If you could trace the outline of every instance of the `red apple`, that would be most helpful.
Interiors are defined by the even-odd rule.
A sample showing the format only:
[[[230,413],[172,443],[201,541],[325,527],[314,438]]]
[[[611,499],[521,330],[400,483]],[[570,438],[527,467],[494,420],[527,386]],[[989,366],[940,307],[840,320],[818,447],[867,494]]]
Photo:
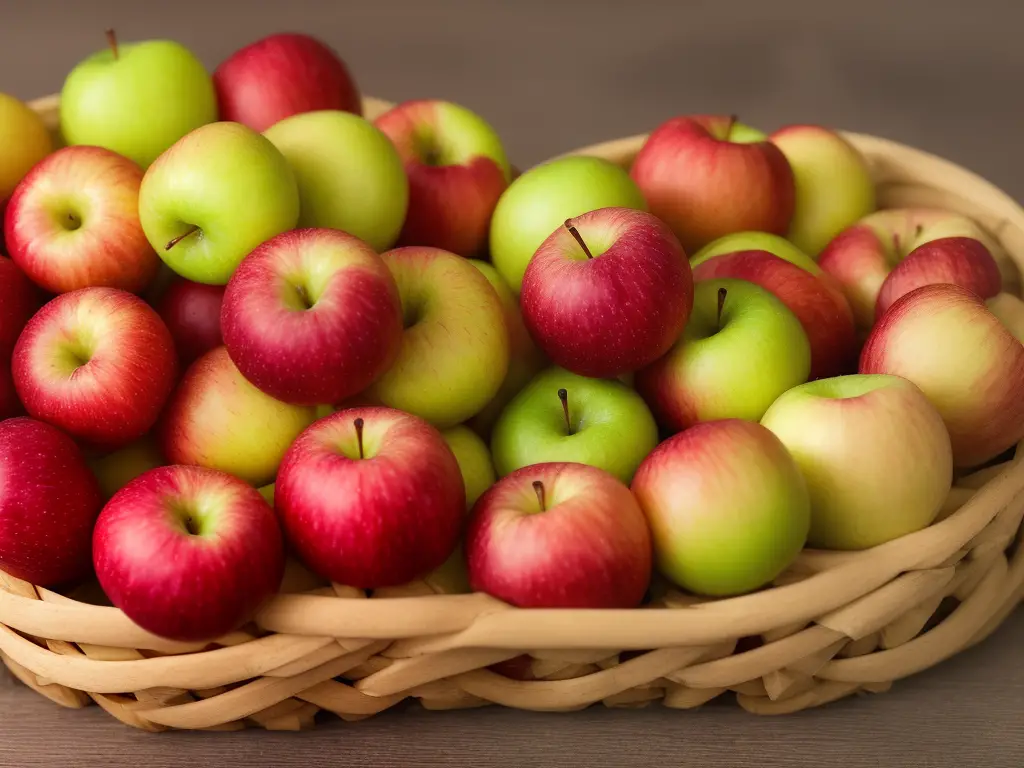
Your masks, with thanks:
[[[342,231],[327,229],[290,230],[263,243],[243,260],[227,285],[220,319],[226,348],[240,372],[260,390],[282,401],[302,405],[335,404],[361,392],[393,364],[400,350],[403,328],[403,316],[397,285],[384,261],[363,241]]]
[[[71,146],[59,150],[38,163],[17,186],[9,202],[4,220],[5,238],[11,257],[32,281],[51,293],[64,293],[87,287],[110,287],[138,293],[144,290],[156,275],[160,261],[147,240],[139,220],[138,201],[143,171],[134,161],[104,148],[89,146]]]
[[[742,231],[759,231],[785,235],[794,212],[795,188],[793,172],[782,151],[767,140],[766,135],[727,116],[699,115],[673,118],[663,123],[650,134],[634,161],[630,172],[648,202],[651,212],[668,223],[689,254],[720,236]]]
[[[177,368],[172,337],[157,313],[139,298],[125,291],[112,288],[86,288],[59,296],[46,304],[27,324],[15,347],[11,366],[18,394],[30,416],[51,423],[90,445],[114,448],[143,436],[154,424],[174,384]]]
[[[300,113],[324,110],[339,110],[361,115],[361,100],[359,91],[346,65],[331,48],[315,38],[305,34],[283,33],[265,37],[237,51],[219,65],[212,75],[217,95],[221,120],[241,123],[260,133],[282,119]]]
[[[545,240],[527,267],[520,296],[524,322],[540,348],[555,364],[580,375],[605,378],[618,376],[646,366],[667,352],[683,331],[693,305],[693,285],[690,267],[679,241],[662,221],[649,213],[621,208],[604,208],[570,219]]]
[[[288,538],[298,555],[314,573],[334,582],[365,589],[402,585],[442,565],[457,546],[465,513],[465,488],[457,460],[438,430],[418,417],[388,408],[368,407],[341,410],[313,424],[295,441],[283,459],[275,485],[275,504]]]
[[[9,574],[40,586],[52,586],[79,579],[89,574],[91,563],[91,536],[102,502],[99,488],[79,449],[70,437],[50,425],[25,417],[0,421],[0,567]]]
[[[779,298],[799,319],[810,343],[811,353],[810,379],[825,378],[855,371],[857,364],[857,339],[851,310],[843,294],[828,281],[766,251],[750,250],[716,256],[695,266],[693,276],[696,281],[719,278],[737,278],[758,284]]]
[[[485,249],[490,229],[490,221],[498,200],[510,182],[511,170],[499,137],[493,128],[479,116],[459,105],[439,100],[415,100],[399,104],[375,120],[375,125],[391,139],[403,161],[409,181],[409,206],[398,245],[434,246],[467,257],[476,256]]]
[[[156,307],[172,336],[182,368],[186,367],[205,353],[223,344],[220,317],[225,287],[194,282],[181,278],[175,278],[161,297]]]
[[[537,464],[516,470],[491,487],[475,504],[464,542],[470,581],[474,590],[485,592],[516,606],[539,608],[633,608],[641,603],[649,585],[652,565],[652,538],[644,515],[631,491],[611,474],[590,465],[558,462]]]
[[[284,544],[274,512],[258,490],[225,473],[196,467],[168,466],[149,470],[130,482],[108,501],[97,520],[93,538],[94,564],[97,577],[110,601],[143,629],[162,637],[186,642],[217,639],[243,625],[279,587],[284,573]]]
[[[0,255],[0,359],[8,359],[23,328],[40,305],[38,290],[25,276],[13,261]]]

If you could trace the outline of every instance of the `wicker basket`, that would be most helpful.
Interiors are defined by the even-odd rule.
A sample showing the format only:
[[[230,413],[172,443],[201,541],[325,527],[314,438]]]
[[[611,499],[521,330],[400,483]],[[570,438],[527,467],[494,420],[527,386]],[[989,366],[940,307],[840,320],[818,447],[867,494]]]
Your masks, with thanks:
[[[143,729],[236,729],[251,725],[274,729],[308,728],[322,709],[349,720],[365,718],[413,698],[430,710],[495,705],[531,710],[572,711],[597,703],[633,708],[658,701],[671,708],[693,708],[731,691],[744,709],[761,714],[790,713],[857,693],[886,691],[894,681],[922,671],[981,641],[997,628],[1024,597],[1024,461],[1016,459],[958,479],[937,524],[859,554],[807,550],[773,588],[728,600],[700,601],[660,585],[650,606],[635,610],[520,610],[481,594],[452,594],[454,581],[436,577],[369,596],[346,586],[323,584],[292,562],[281,591],[247,627],[205,647],[169,642],[142,631],[116,609],[90,602],[90,588],[68,597],[0,574],[0,656],[16,677],[55,702],[72,708],[95,702],[124,723]],[[916,150],[868,136],[851,135],[874,169],[883,205],[927,204],[967,213],[987,228],[1012,265],[1024,266],[1024,212],[1002,192],[967,171]],[[628,165],[644,138],[636,137],[581,150]],[[34,106],[55,124],[57,101],[38,101]],[[371,117],[388,105],[370,100],[366,110]]]

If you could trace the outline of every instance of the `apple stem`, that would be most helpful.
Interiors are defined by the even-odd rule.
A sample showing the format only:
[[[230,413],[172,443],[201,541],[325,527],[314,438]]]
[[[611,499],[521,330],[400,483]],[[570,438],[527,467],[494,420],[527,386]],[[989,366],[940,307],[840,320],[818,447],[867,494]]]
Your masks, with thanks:
[[[116,34],[114,29],[107,29],[105,32],[106,38],[115,60],[119,58],[118,44]]]
[[[722,314],[727,295],[727,290],[724,286],[718,289],[717,300],[717,318],[716,320],[718,329],[721,330],[721,324]]]
[[[560,388],[557,393],[558,397],[561,401],[566,427],[568,435],[572,435],[573,431],[569,413],[568,398],[567,390],[563,388]]]
[[[567,219],[564,223],[564,225],[575,239],[578,243],[588,259],[592,259],[594,257],[580,234],[573,224],[571,219]]]
[[[538,480],[532,483],[533,488],[537,497],[541,511],[546,511],[546,503],[544,483]]]
[[[729,116],[729,120],[725,134],[724,138],[728,139],[730,135],[733,128],[738,121],[738,116],[734,114]]]
[[[360,459],[365,459],[364,451],[363,438],[364,420],[358,417],[353,421],[356,433]]]
[[[199,226],[191,226],[187,231],[169,241],[165,247],[165,251],[169,251],[181,241],[187,237],[199,231]]]

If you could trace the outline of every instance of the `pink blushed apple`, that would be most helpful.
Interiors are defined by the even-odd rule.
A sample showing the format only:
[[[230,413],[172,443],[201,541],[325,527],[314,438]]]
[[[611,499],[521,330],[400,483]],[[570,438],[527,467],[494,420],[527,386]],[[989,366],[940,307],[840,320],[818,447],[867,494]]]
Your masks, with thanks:
[[[224,286],[202,284],[176,277],[163,293],[155,307],[171,333],[182,368],[186,367],[207,352],[223,344],[220,319],[221,308],[225,290]]]

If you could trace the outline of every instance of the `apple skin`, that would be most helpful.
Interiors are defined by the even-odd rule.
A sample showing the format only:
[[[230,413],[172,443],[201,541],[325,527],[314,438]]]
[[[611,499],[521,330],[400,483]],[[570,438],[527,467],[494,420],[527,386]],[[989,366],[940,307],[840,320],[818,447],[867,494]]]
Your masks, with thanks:
[[[660,425],[670,432],[678,432],[701,422],[735,418],[758,421],[774,400],[785,391],[808,380],[811,362],[810,344],[798,318],[777,298],[764,288],[747,281],[730,278],[715,278],[695,284],[694,310],[684,334],[668,354],[635,375],[635,387],[651,408]],[[719,289],[726,289],[726,298],[721,316],[721,331],[717,319]]]
[[[648,136],[633,163],[630,174],[648,201],[650,211],[669,225],[689,254],[717,238],[735,232],[754,230],[783,235],[787,232],[794,212],[794,175],[784,154],[761,133],[726,116],[697,115],[672,118],[661,124]]]
[[[409,181],[409,206],[398,244],[438,247],[466,257],[478,256],[487,246],[491,217],[498,200],[510,182],[511,169],[499,136],[490,124],[466,108],[447,101],[421,99],[401,103],[377,118],[373,123],[390,138],[402,158]]]
[[[437,429],[418,417],[388,408],[370,407],[343,410],[320,420],[301,434],[285,455],[275,485],[275,505],[288,538],[298,555],[313,572],[333,582],[364,589],[402,585],[439,567],[455,551],[465,518],[466,492],[457,459]],[[363,428],[361,444],[357,436],[356,419],[362,419]]]
[[[101,147],[73,146],[59,149],[34,166],[17,187],[8,204],[4,219],[4,234],[10,256],[32,281],[50,293],[57,294],[90,287],[112,287],[138,294],[144,291],[156,275],[160,260],[148,242],[139,220],[138,203],[143,171],[134,161]]]
[[[889,273],[881,287],[876,301],[875,312],[876,321],[885,313],[894,301],[913,290],[924,285],[939,283],[951,283],[968,289],[983,299],[990,299],[1002,291],[1001,275],[994,258],[982,242],[969,237],[949,237],[931,241],[916,248]]]
[[[917,386],[899,376],[855,374],[810,382],[785,392],[766,413],[760,424],[774,432],[794,457],[806,481],[811,497],[812,520],[808,543],[821,549],[854,550],[869,548],[921,529],[933,523],[949,492],[953,475],[950,438],[937,411]]]
[[[0,359],[8,360],[23,329],[29,320],[41,306],[40,297],[35,287],[11,259],[0,255]]]
[[[695,594],[722,597],[747,593],[769,584],[792,563],[804,546],[811,523],[811,504],[808,490],[795,461],[777,437],[756,422],[728,419],[699,424],[662,442],[640,465],[631,487],[651,528],[656,566],[660,573],[677,585]]]
[[[53,426],[27,417],[18,417],[0,421],[0,506],[0,566],[6,573],[38,586],[51,587],[84,578],[90,571],[92,530],[102,504],[99,488],[78,447],[71,438]]]
[[[1024,342],[1024,302],[1017,296],[1006,292],[1002,292],[985,302],[989,309],[1003,324],[1018,341]]]
[[[466,426],[460,425],[440,433],[453,453],[458,463],[465,487],[467,511],[477,500],[497,479],[490,452],[485,442],[474,432]]]
[[[395,362],[401,346],[403,330],[402,308],[397,286],[385,262],[367,243],[346,233],[328,229],[291,230],[265,242],[244,258],[226,287],[221,313],[221,327],[225,345],[238,370],[260,390],[283,402],[305,405],[337,403],[362,391]]]
[[[552,160],[530,169],[514,180],[501,196],[493,213],[489,238],[489,250],[491,261],[514,293],[518,296],[527,267],[539,247],[566,220],[600,208],[625,208],[647,211],[647,203],[637,186],[625,170],[603,158],[583,156],[569,156]]]
[[[25,103],[11,95],[0,93],[0,221],[2,217],[4,201],[13,193],[15,187],[34,166],[53,151],[53,142],[50,132],[40,116]],[[0,235],[0,248],[4,244]]]
[[[161,297],[155,307],[167,326],[173,338],[180,362],[183,369],[207,352],[223,344],[220,316],[225,287],[202,284],[176,277]]]
[[[766,232],[747,231],[734,233],[720,237],[706,245],[690,257],[691,268],[695,269],[706,261],[716,257],[742,251],[766,251],[817,276],[824,275],[823,271],[811,257],[783,237]]]
[[[139,195],[139,216],[148,240],[163,261],[178,275],[196,282],[224,286],[243,258],[265,240],[295,227],[299,214],[299,195],[295,177],[286,159],[267,138],[237,123],[219,122],[200,127],[179,140],[150,166],[143,179]]]
[[[236,51],[216,68],[212,77],[219,107],[220,119],[241,123],[260,133],[281,120],[296,114],[324,110],[340,110],[360,115],[362,111],[360,92],[347,66],[331,48],[316,38],[302,33],[280,33],[264,37]]]
[[[966,468],[977,466],[1011,448],[1024,437],[1024,347],[974,293],[953,284],[934,284],[920,287],[896,300],[870,333],[861,352],[860,372],[899,375],[917,385],[937,409],[950,434],[955,467]]]
[[[797,124],[785,126],[770,135],[769,140],[783,152],[793,172],[795,185],[795,206],[787,238],[808,254],[816,255],[842,230],[875,211],[877,204],[875,184],[866,160],[854,146],[834,130],[818,125]]]
[[[511,473],[486,492],[474,507],[465,536],[467,567],[472,590],[489,594],[512,605],[527,608],[634,608],[642,602],[650,581],[652,552],[650,531],[635,498],[621,482],[603,470],[584,464],[560,462],[534,464]],[[543,485],[544,505],[540,503],[534,483]]]
[[[153,435],[149,434],[115,451],[87,459],[90,467],[96,477],[104,500],[108,500],[118,491],[143,473],[167,464]]]
[[[315,408],[283,403],[260,391],[241,374],[231,360],[226,348],[221,346],[203,355],[188,368],[169,400],[157,428],[157,438],[163,454],[170,464],[194,465],[226,472],[257,487],[272,482],[284,455],[290,445],[315,419]]]
[[[178,370],[172,337],[157,313],[135,295],[115,288],[87,288],[57,296],[32,317],[19,338],[12,357],[12,372],[19,397],[30,415],[56,426],[89,446],[114,449],[141,437],[153,427],[174,385]]]
[[[60,97],[60,130],[67,144],[100,146],[125,156],[146,168],[163,152],[186,134],[218,119],[216,96],[211,78],[201,62],[184,46],[170,40],[152,40],[135,43],[117,45],[117,53],[107,48],[92,54],[73,68],[64,82]]]
[[[604,208],[567,220],[539,247],[524,276],[520,298],[524,323],[539,347],[556,365],[583,376],[611,378],[638,370],[665,354],[682,333],[693,306],[693,279],[685,253],[667,225],[649,213],[623,208]],[[568,227],[575,227],[594,258],[588,257]]]
[[[762,250],[750,250],[717,256],[703,262],[693,270],[694,281],[719,278],[733,278],[745,280],[761,286],[781,300],[798,318],[809,340],[811,353],[810,379],[824,378],[856,371],[859,348],[852,312],[842,292],[830,283],[793,264]]]
[[[658,444],[658,427],[645,402],[634,390],[617,380],[586,378],[556,367],[539,374],[504,410],[493,432],[492,450],[498,474],[504,476],[530,464],[550,462],[569,462],[586,464],[603,469],[627,485],[642,461]],[[560,394],[565,389],[572,432],[568,430]]]
[[[167,466],[147,471],[120,490],[106,504],[97,521],[93,536],[94,568],[100,584],[110,601],[140,627],[163,638],[186,642],[214,640],[244,625],[278,589],[284,574],[284,542],[274,512],[257,490],[222,472],[190,466]]]

